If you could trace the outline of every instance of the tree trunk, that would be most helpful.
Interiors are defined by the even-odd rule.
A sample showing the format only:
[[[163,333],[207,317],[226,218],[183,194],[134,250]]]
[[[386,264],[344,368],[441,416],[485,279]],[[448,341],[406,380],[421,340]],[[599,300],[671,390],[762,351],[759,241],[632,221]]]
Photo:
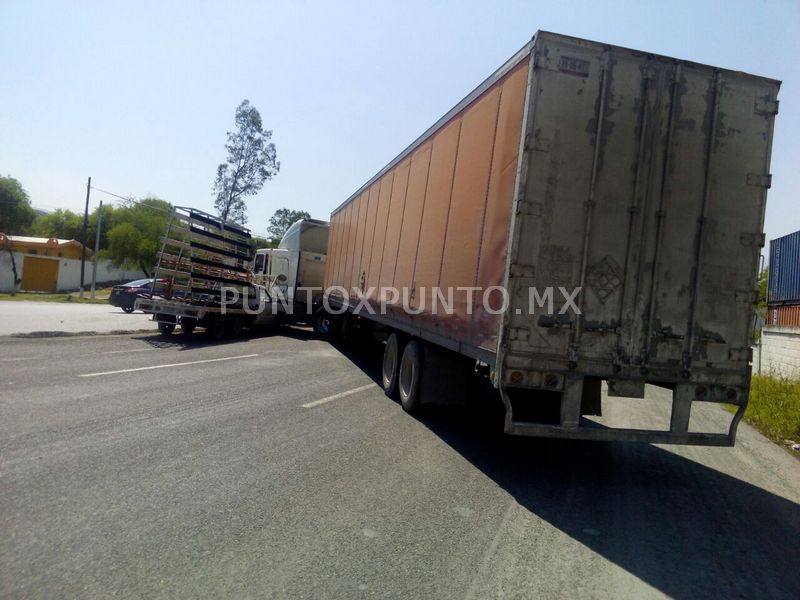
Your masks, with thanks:
[[[237,166],[230,189],[228,198],[222,218],[223,222],[227,221],[230,210],[233,200],[234,193],[238,182],[239,172],[240,168],[240,164],[237,164]]]
[[[16,266],[14,254],[11,247],[7,247],[11,262],[13,277],[12,289],[11,294],[12,296],[16,294],[17,288],[20,282]]]

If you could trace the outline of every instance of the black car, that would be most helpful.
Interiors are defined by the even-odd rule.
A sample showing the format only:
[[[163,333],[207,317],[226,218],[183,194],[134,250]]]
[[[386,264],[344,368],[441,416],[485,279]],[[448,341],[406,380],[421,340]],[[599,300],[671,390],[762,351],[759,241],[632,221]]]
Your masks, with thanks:
[[[130,313],[134,311],[134,302],[139,297],[149,297],[150,295],[154,279],[140,279],[121,285],[114,286],[109,297],[109,303],[114,306],[120,306],[125,313]]]

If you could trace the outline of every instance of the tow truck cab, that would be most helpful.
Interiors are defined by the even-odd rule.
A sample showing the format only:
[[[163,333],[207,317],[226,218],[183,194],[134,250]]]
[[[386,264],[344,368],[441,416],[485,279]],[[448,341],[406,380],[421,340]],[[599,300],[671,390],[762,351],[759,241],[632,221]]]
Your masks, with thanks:
[[[265,248],[257,250],[252,262],[252,270],[255,283],[262,285],[267,289],[281,295],[288,304],[301,304],[307,307],[321,299],[325,268],[329,227],[328,222],[314,219],[304,219],[296,222],[286,231],[277,248]],[[303,312],[298,305],[298,315]]]

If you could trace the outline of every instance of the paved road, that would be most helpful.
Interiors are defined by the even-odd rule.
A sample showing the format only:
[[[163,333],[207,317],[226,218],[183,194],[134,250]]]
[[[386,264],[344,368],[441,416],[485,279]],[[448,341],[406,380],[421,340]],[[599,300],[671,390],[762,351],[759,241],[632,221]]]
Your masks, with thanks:
[[[638,598],[797,598],[800,590],[800,462],[744,425],[736,448],[695,448],[508,438],[493,432],[494,412],[485,408],[428,410],[419,420],[406,415],[374,385],[378,354],[343,352],[298,332],[289,337],[266,337],[213,346],[147,335],[0,341],[0,596],[26,598],[256,597],[385,598],[591,597]],[[662,418],[649,401],[622,401],[636,422]],[[728,415],[713,406],[696,412],[698,426],[719,427]]]
[[[0,306],[0,336],[4,336],[22,333],[27,334],[35,332],[65,332],[69,333],[84,332],[110,333],[116,331],[156,330],[156,324],[149,320],[149,316],[139,312],[127,314],[117,307],[99,304],[78,304],[51,302],[21,301],[1,301]]]

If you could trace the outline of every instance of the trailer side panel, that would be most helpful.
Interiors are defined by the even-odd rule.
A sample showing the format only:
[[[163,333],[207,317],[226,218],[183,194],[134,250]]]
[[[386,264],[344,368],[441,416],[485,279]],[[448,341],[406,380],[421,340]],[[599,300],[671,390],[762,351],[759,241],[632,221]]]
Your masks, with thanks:
[[[528,67],[527,55],[522,52],[497,80],[444,123],[405,158],[379,176],[332,215],[333,240],[348,228],[346,215],[367,198],[388,203],[386,210],[379,206],[376,214],[386,214],[385,227],[379,217],[365,225],[368,232],[357,231],[355,244],[333,244],[328,260],[327,285],[347,288],[347,302],[354,305],[362,293],[376,305],[382,300],[380,288],[394,288],[417,315],[409,315],[399,305],[389,313],[394,321],[444,335],[459,344],[495,352],[501,316],[477,310],[467,314],[467,290],[455,291],[457,287],[493,286],[502,284],[508,238],[514,181],[516,176]],[[436,301],[436,315],[431,311],[436,288],[443,289]],[[482,302],[481,293],[473,294],[471,302],[476,306]],[[452,303],[448,299],[446,288],[454,288]]]

